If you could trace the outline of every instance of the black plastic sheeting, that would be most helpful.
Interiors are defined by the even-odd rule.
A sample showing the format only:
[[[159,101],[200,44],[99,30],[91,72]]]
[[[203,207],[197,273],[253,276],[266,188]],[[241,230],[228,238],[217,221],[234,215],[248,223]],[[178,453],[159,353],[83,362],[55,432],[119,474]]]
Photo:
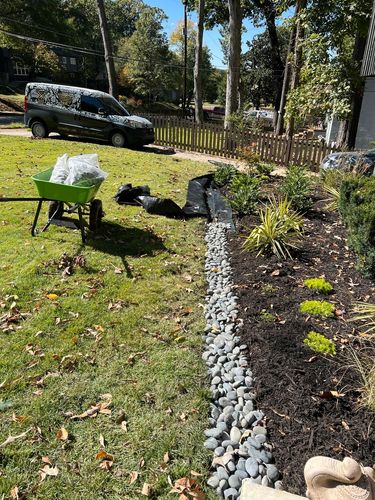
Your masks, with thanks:
[[[232,218],[232,212],[231,208],[221,194],[219,189],[215,184],[213,174],[208,174],[194,178],[189,181],[186,202],[183,208],[179,207],[173,200],[151,196],[150,188],[146,186],[133,187],[131,184],[121,185],[118,191],[114,198],[116,202],[122,205],[141,205],[148,213],[173,218],[179,218],[184,219],[194,217],[205,217],[210,221],[216,221],[230,224],[234,231],[234,226]]]

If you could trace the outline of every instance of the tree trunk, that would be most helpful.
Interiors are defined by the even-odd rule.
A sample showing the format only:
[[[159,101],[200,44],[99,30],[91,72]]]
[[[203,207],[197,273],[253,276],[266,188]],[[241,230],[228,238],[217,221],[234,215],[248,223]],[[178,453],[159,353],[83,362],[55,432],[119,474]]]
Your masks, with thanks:
[[[203,41],[204,19],[205,0],[199,0],[198,15],[198,20],[196,42],[195,55],[194,78],[194,87],[195,109],[195,119],[197,124],[200,125],[203,123],[203,107],[202,84],[202,77],[201,73],[202,63],[202,49]]]
[[[109,94],[118,99],[118,94],[116,76],[113,57],[111,40],[106,16],[104,4],[104,0],[96,0],[101,32],[103,41],[104,48],[105,62],[107,71],[109,86]]]
[[[291,80],[290,90],[293,91],[298,87],[299,83],[300,72],[302,64],[302,53],[301,42],[304,37],[304,29],[299,15],[302,10],[306,8],[307,0],[298,0],[296,10],[297,19],[296,20],[296,31],[295,40],[294,57]],[[293,136],[295,123],[294,117],[291,117],[287,125],[286,132],[287,137],[291,138]]]
[[[274,116],[274,129],[276,128],[277,118],[277,112],[279,108],[281,98],[283,82],[283,74],[284,66],[281,59],[279,39],[276,27],[276,13],[273,1],[267,0],[262,8],[265,19],[271,47],[271,64],[273,72],[273,77],[276,82],[276,90],[273,99],[273,103],[275,111]]]
[[[240,75],[241,43],[242,13],[240,0],[228,0],[229,16],[229,48],[228,69],[227,80],[226,99],[225,122],[225,129],[231,129],[230,116],[238,110],[238,99]]]
[[[354,149],[355,145],[357,132],[363,97],[365,81],[365,78],[359,78],[354,87],[351,100],[351,114],[348,127],[346,146],[350,149]],[[360,68],[364,54],[366,43],[366,37],[358,33],[356,33],[352,59]]]
[[[280,135],[283,133],[284,125],[284,120],[286,100],[289,84],[291,68],[291,60],[294,49],[296,32],[296,26],[294,25],[291,31],[289,41],[287,53],[287,57],[285,65],[283,81],[282,90],[280,99],[278,112],[277,123],[275,131],[276,135]]]

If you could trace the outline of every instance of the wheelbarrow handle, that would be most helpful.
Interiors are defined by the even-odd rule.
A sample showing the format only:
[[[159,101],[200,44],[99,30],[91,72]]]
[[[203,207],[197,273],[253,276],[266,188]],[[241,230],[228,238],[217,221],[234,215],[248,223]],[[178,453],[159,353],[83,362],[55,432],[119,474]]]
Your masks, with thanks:
[[[16,198],[0,197],[0,202],[8,202],[25,201],[38,201],[38,202],[43,199],[41,198],[25,198],[19,197],[21,198]]]

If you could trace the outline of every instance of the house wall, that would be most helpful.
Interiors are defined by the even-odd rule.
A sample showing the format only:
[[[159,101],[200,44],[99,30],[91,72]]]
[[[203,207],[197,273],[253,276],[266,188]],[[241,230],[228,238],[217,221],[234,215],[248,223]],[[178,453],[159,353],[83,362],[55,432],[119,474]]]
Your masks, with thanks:
[[[359,121],[357,134],[355,148],[358,149],[371,149],[375,148],[375,144],[370,143],[375,141],[375,77],[366,77],[365,88]]]

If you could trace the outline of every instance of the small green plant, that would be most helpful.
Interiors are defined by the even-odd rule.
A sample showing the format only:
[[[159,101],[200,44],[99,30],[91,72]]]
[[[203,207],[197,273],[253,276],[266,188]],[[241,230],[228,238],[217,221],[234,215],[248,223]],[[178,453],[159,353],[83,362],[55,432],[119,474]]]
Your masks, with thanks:
[[[290,201],[293,208],[298,211],[303,212],[312,207],[312,181],[306,170],[300,166],[294,165],[289,167],[285,178],[281,185],[280,190],[281,194]]]
[[[323,278],[312,278],[304,280],[304,284],[307,288],[315,290],[321,293],[326,295],[330,294],[333,290],[333,286],[327,281]]]
[[[310,348],[316,352],[323,354],[326,354],[332,356],[336,355],[335,343],[323,335],[314,331],[310,331],[307,335],[303,342]]]
[[[222,187],[230,183],[232,179],[233,179],[237,172],[237,170],[234,166],[227,164],[223,164],[222,166],[218,166],[214,174],[214,180],[216,184],[218,187]]]
[[[360,321],[365,323],[361,326],[366,334],[370,334],[374,335],[375,325],[375,304],[368,303],[362,302],[355,303],[353,308],[354,314],[352,321]]]
[[[328,318],[330,317],[334,317],[335,306],[331,303],[327,301],[310,300],[312,301],[305,301],[300,304],[300,311],[303,313],[308,314],[312,316],[319,316]]]
[[[252,213],[255,211],[259,197],[259,190],[260,180],[242,173],[236,175],[232,180],[230,186],[230,196],[229,200],[232,206],[239,214],[244,215]]]
[[[260,320],[267,323],[271,323],[275,322],[276,317],[272,313],[262,310],[259,316]]]
[[[270,176],[273,171],[275,167],[274,165],[262,162],[255,164],[255,169],[257,174],[263,178],[267,178],[270,177]]]
[[[252,230],[245,240],[243,248],[248,251],[257,251],[257,255],[264,254],[274,254],[279,258],[291,258],[290,250],[297,249],[302,236],[303,219],[301,215],[294,211],[290,207],[290,202],[286,200],[281,200],[271,199],[268,205],[260,210],[260,217],[261,223]]]
[[[277,291],[277,287],[276,287],[269,283],[266,284],[265,284],[261,287],[261,291],[264,293],[273,293]]]

